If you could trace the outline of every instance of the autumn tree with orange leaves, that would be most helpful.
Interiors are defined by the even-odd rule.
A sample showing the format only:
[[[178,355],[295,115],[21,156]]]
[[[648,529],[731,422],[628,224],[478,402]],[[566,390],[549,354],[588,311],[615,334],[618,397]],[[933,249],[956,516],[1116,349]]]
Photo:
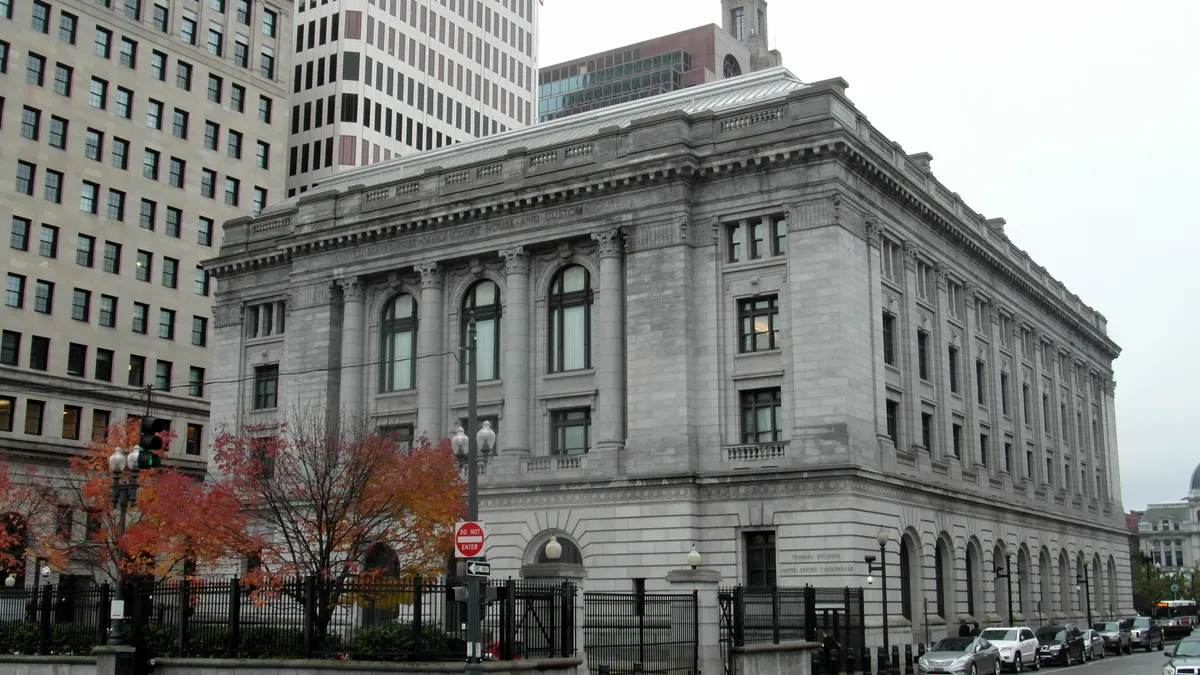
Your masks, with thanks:
[[[204,481],[171,468],[139,470],[136,502],[128,507],[124,535],[119,531],[119,508],[112,505],[112,475],[107,461],[116,448],[130,449],[139,443],[140,418],[130,418],[108,427],[105,437],[89,443],[85,452],[71,459],[68,472],[59,483],[58,492],[66,504],[87,516],[86,534],[71,541],[60,541],[60,556],[115,580],[123,573],[132,576],[169,577],[190,574],[193,569],[218,564],[257,549],[257,540],[247,533],[247,516],[229,485]],[[175,435],[169,431],[160,434],[167,449]]]
[[[64,554],[65,544],[61,534],[55,493],[48,478],[33,467],[21,467],[0,457],[0,582],[10,574],[20,578],[24,574],[26,559],[30,556],[42,558],[51,566],[61,568],[68,562]]]

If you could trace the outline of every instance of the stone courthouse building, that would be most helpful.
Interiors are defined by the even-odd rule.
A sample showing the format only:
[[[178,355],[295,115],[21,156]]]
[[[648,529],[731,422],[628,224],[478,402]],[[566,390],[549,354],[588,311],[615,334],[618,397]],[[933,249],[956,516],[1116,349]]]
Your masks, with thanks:
[[[313,192],[227,224],[219,257],[207,264],[220,280],[215,311],[214,424],[271,422],[296,405],[323,404],[370,415],[379,428],[402,437],[446,437],[466,415],[467,388],[458,358],[468,312],[479,323],[479,413],[498,429],[498,450],[482,478],[488,554],[497,575],[575,574],[591,590],[667,589],[666,572],[682,567],[693,544],[726,585],[862,586],[880,527],[886,530],[893,627],[936,637],[964,616],[984,623],[1008,620],[1008,587],[995,568],[1010,559],[1016,615],[1022,620],[1084,619],[1086,602],[1076,576],[1087,572],[1094,617],[1132,612],[1128,549],[1121,502],[1112,363],[1120,351],[1106,333],[1106,321],[1008,240],[1002,219],[982,217],[933,176],[928,153],[907,154],[856,110],[841,79],[807,84],[776,68],[404,158],[338,176]],[[542,551],[552,534],[565,546],[561,564],[548,566]],[[878,583],[867,591],[868,613],[878,613]]]

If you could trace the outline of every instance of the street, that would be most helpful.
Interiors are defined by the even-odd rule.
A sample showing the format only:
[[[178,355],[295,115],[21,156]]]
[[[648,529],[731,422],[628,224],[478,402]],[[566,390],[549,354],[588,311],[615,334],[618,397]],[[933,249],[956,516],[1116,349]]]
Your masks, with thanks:
[[[1054,674],[1058,671],[1066,675],[1067,673],[1083,675],[1158,675],[1167,659],[1163,652],[1156,650],[1152,652],[1136,651],[1131,655],[1116,656],[1111,654],[1106,659],[1096,659],[1090,662],[1066,668],[1060,667],[1047,667],[1042,671]]]

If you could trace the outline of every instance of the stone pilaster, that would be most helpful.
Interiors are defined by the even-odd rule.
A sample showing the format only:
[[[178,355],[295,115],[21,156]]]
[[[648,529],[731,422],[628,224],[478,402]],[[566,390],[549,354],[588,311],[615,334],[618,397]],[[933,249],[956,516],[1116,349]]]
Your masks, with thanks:
[[[937,386],[939,405],[935,412],[936,432],[938,439],[934,442],[941,450],[933,454],[935,459],[947,460],[953,456],[952,426],[953,422],[950,405],[953,396],[950,386],[951,377],[949,355],[949,349],[953,345],[952,330],[948,320],[950,312],[947,270],[940,262],[936,267],[937,330],[931,346],[932,367],[936,370],[938,379]]]
[[[1108,378],[1102,378],[1101,395],[1101,425],[1102,451],[1105,455],[1108,472],[1107,479],[1109,490],[1109,504],[1120,504],[1122,499],[1115,418],[1115,380]]]
[[[868,245],[869,267],[869,296],[871,300],[872,350],[874,371],[875,405],[875,431],[878,442],[892,445],[892,440],[888,434],[886,408],[886,365],[884,359],[882,294],[881,250],[882,242],[882,227],[878,221],[868,220],[865,226]]]
[[[1033,437],[1035,448],[1036,465],[1034,478],[1040,476],[1039,485],[1045,485],[1051,482],[1053,473],[1047,473],[1046,464],[1047,452],[1046,431],[1049,426],[1043,406],[1044,384],[1042,373],[1047,366],[1044,362],[1044,338],[1041,329],[1032,328],[1034,351],[1032,358],[1033,368],[1031,387],[1031,398]]]
[[[1063,472],[1058,483],[1060,492],[1069,483],[1074,489],[1077,479],[1073,471],[1073,460],[1069,463],[1064,460],[1065,455],[1074,449],[1068,447],[1067,438],[1063,431],[1064,427],[1062,391],[1063,378],[1059,375],[1059,369],[1064,359],[1064,355],[1056,343],[1052,343],[1050,368],[1051,386],[1051,418],[1055,421],[1051,426],[1054,450],[1056,450],[1055,469],[1056,474]],[[1072,475],[1068,476],[1066,471],[1071,471]]]
[[[975,304],[977,299],[977,288],[975,284],[968,282],[964,284],[963,331],[962,349],[960,350],[961,386],[964,399],[963,411],[965,419],[962,443],[962,460],[964,469],[973,470],[980,462],[980,454],[977,449],[980,430],[977,420],[979,415],[979,394],[976,373],[976,363],[978,356],[976,348]]]
[[[916,302],[917,288],[917,278],[916,274],[919,249],[910,242],[905,241],[903,245],[904,279],[904,294],[901,315],[901,328],[898,349],[902,354],[904,363],[903,380],[906,391],[902,406],[904,417],[902,427],[906,427],[908,443],[904,449],[913,451],[928,450],[923,443],[921,417],[921,391],[919,365],[919,347],[917,334],[920,323]],[[900,436],[905,439],[903,428]]]
[[[1025,320],[1015,313],[1012,317],[1012,327],[1014,332],[1012,349],[1013,359],[1010,375],[1010,402],[1014,433],[1014,468],[1012,472],[1013,480],[1033,478],[1028,473],[1025,460],[1027,451],[1025,422],[1024,371],[1023,361],[1027,359],[1032,363],[1032,355],[1025,354],[1024,328]],[[1032,399],[1029,406],[1032,415]],[[1031,386],[1030,397],[1033,395]]]
[[[447,424],[442,415],[444,370],[443,366],[444,356],[443,323],[444,285],[443,272],[437,263],[428,263],[414,267],[421,277],[421,303],[419,309],[417,348],[418,423],[415,432],[418,437],[424,433],[433,444],[448,435]]]
[[[990,456],[990,474],[995,475],[1006,470],[1004,463],[1004,447],[1005,437],[1003,398],[1008,392],[1003,392],[1001,375],[1004,370],[1004,360],[1000,352],[1002,339],[1001,332],[1001,308],[989,304],[983,315],[987,323],[983,331],[989,338],[989,348],[985,370],[985,385],[989,386],[988,400],[990,416],[989,446]],[[1012,400],[1009,396],[1009,413],[1012,413]]]
[[[365,289],[361,279],[356,277],[337,280],[337,285],[341,289],[343,306],[340,381],[340,394],[339,401],[343,419],[348,421],[364,414],[363,395],[365,340],[366,336],[364,323],[365,297]]]
[[[501,447],[510,452],[530,453],[529,426],[530,404],[530,353],[533,348],[530,339],[529,257],[523,247],[519,246],[499,252],[505,262],[506,284],[506,301],[502,337],[504,424],[505,442]]]
[[[621,449],[625,441],[624,304],[624,283],[622,259],[623,236],[618,228],[590,235],[598,246],[597,252],[600,262],[599,298],[594,319],[596,346],[593,363],[598,394],[596,434],[596,446],[600,448]]]

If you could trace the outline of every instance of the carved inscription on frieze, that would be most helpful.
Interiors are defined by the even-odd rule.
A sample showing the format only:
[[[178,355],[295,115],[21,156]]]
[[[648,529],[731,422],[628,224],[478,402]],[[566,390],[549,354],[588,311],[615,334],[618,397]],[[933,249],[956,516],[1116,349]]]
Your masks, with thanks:
[[[366,259],[374,259],[466,241],[486,240],[515,231],[571,221],[596,217],[620,207],[622,201],[615,199],[566,206],[509,218],[492,220],[469,225],[448,226],[438,230],[403,236],[397,239],[360,246],[335,252],[327,258],[332,264],[343,265]]]

